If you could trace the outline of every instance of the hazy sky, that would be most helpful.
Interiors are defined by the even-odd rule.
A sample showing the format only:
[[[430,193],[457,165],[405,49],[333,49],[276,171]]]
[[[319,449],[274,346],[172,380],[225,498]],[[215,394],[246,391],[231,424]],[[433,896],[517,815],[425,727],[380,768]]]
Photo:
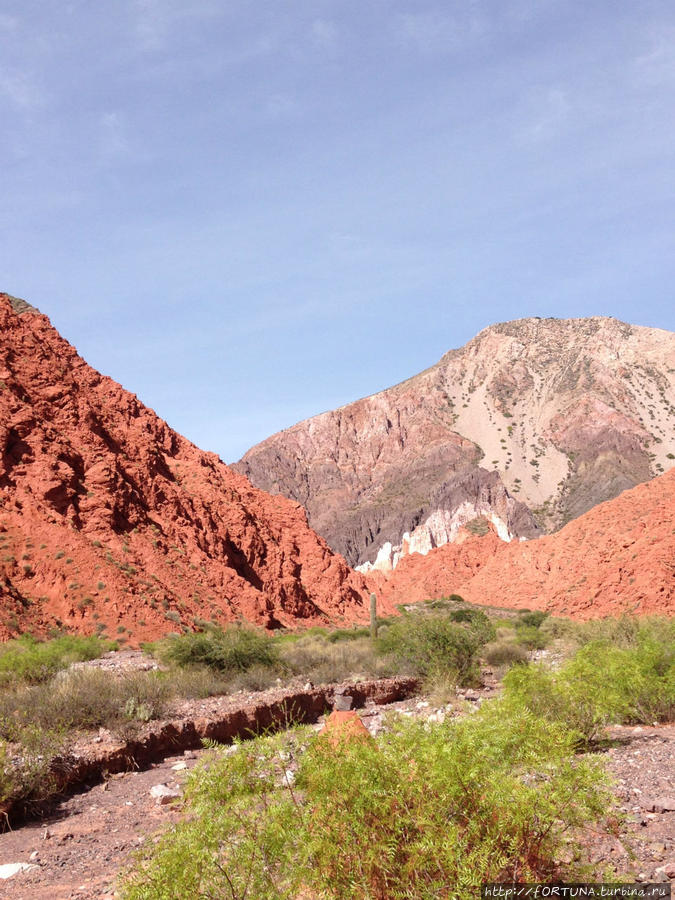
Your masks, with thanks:
[[[565,317],[601,314],[675,331],[675,4],[670,0],[224,0],[117,0],[113,3],[0,0],[0,288],[35,303],[93,366],[119,381],[190,438],[231,462],[256,441],[296,421],[398,382],[429,365],[490,323],[532,315]]]

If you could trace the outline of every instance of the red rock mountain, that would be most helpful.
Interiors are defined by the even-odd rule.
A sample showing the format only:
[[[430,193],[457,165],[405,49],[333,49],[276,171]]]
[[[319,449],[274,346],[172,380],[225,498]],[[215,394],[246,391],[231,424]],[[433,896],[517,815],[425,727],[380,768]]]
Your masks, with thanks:
[[[260,488],[292,498],[306,506],[310,524],[353,565],[371,563],[388,570],[408,551],[426,552],[456,538],[463,525],[480,516],[488,518],[502,537],[530,537],[554,530],[600,503],[671,468],[675,459],[675,333],[628,325],[608,317],[581,319],[525,319],[488,327],[461,349],[450,351],[434,366],[395,387],[295,425],[253,447],[235,467]]]
[[[223,623],[242,618],[267,626],[305,621],[352,620],[363,617],[364,581],[309,528],[300,504],[253,488],[249,481],[175,432],[119,384],[91,369],[38,311],[18,299],[0,293],[0,638],[30,628],[40,632],[57,625],[87,633],[101,631],[136,642],[206,620]]]
[[[387,605],[458,593],[469,601],[512,608],[529,608],[582,619],[626,613],[675,615],[675,469],[623,493],[619,497],[598,505],[562,528],[559,532],[531,541],[506,544],[491,534],[484,537],[471,537],[462,544],[447,544],[424,555],[414,554],[404,558],[387,579],[378,572],[368,577],[372,586]]]

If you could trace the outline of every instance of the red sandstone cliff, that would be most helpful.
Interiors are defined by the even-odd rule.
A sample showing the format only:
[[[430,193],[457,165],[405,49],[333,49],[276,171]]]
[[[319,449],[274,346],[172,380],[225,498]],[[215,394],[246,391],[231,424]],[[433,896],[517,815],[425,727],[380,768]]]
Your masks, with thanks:
[[[473,537],[460,545],[446,544],[424,556],[417,554],[404,558],[388,579],[370,575],[371,585],[388,605],[457,593],[472,602],[515,608],[530,608],[581,619],[628,613],[645,614],[654,613],[675,614],[675,469],[623,493],[619,497],[596,506],[552,535],[521,543],[502,544],[492,535]]]
[[[182,437],[121,386],[90,368],[39,312],[23,302],[0,293],[0,638],[30,627],[39,632],[57,625],[87,633],[101,631],[137,642],[207,619],[222,623],[242,618],[267,626],[295,624],[299,621],[352,620],[362,617],[364,581],[308,527],[304,510],[295,502],[254,489],[247,479]]]

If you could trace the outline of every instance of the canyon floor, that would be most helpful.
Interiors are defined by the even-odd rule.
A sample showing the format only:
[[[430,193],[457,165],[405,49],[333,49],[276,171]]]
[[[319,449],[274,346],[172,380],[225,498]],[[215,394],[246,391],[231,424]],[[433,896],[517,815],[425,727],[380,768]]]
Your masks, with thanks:
[[[0,896],[13,900],[113,900],[120,872],[132,862],[134,852],[159,829],[181,818],[180,796],[188,772],[202,759],[207,749],[169,750],[135,770],[106,774],[62,799],[45,819],[31,821],[0,836],[0,875],[6,865],[21,864],[28,866],[0,883]],[[596,832],[587,836],[593,862],[609,874],[645,881],[665,881],[675,876],[675,786],[672,773],[675,756],[675,723],[653,727],[612,727],[607,745],[601,751],[615,782],[615,790],[626,819],[615,837]],[[441,707],[419,694],[391,701],[393,694],[384,687],[361,707],[359,714],[372,735],[384,728],[388,711],[433,720],[463,714],[498,694],[500,685],[488,672],[484,689],[459,691],[456,701]],[[283,692],[276,690],[193,701],[178,711],[186,724],[250,715],[252,709],[275,703]],[[93,736],[81,751],[99,754],[106,737]],[[322,728],[323,715],[316,720],[313,728]],[[304,692],[313,700],[317,688]],[[156,731],[164,723],[152,723]]]

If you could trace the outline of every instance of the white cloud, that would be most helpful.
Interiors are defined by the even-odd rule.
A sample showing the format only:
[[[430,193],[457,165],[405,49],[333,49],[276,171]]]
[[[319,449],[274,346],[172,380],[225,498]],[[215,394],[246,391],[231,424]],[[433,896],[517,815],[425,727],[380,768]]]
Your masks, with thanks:
[[[402,14],[398,16],[394,24],[394,38],[397,43],[411,46],[423,53],[433,53],[453,51],[482,39],[489,33],[489,23],[485,15],[478,11],[475,3],[470,0],[455,14],[437,10]]]
[[[18,71],[12,71],[5,69],[0,69],[0,99],[4,98],[13,106],[21,110],[27,110],[42,104],[44,98],[41,92],[27,73]]]
[[[334,50],[337,46],[339,38],[338,28],[332,21],[317,19],[311,24],[311,37],[314,44],[318,47],[322,49]]]
[[[566,129],[572,112],[572,106],[567,91],[557,87],[552,87],[532,103],[533,108],[529,116],[529,121],[519,129],[519,135],[521,139],[528,143],[542,142],[553,139]]]

